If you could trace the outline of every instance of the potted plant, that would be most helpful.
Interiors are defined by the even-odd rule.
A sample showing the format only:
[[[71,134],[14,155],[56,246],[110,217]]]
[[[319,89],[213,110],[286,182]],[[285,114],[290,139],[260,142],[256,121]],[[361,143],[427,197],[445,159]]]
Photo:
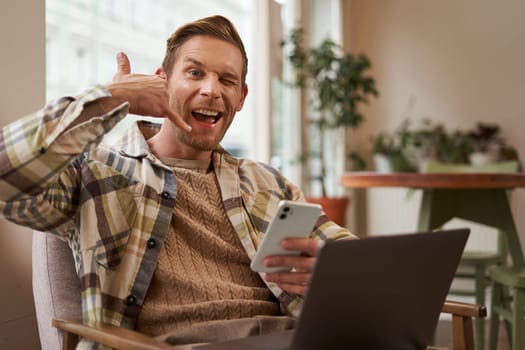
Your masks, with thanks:
[[[471,146],[469,142],[468,137],[464,132],[458,129],[451,132],[447,130],[442,123],[436,123],[427,118],[421,120],[419,127],[407,131],[407,140],[404,153],[416,170],[420,170],[424,166],[426,162],[456,163],[464,163],[468,162],[468,155],[471,151]]]
[[[384,131],[378,133],[372,140],[372,153],[376,171],[383,173],[396,172],[412,172],[416,170],[414,168],[409,162],[404,152],[409,138],[409,130],[407,129],[408,121],[405,121],[392,133]]]
[[[406,119],[392,132],[380,132],[372,140],[372,151],[375,163],[376,171],[388,172],[395,171],[420,171],[426,168],[426,162],[466,165],[484,165],[500,161],[519,161],[516,149],[508,145],[500,135],[500,127],[495,124],[478,123],[474,129],[465,131],[459,129],[449,132],[442,124],[433,122],[429,119],[423,119],[417,127],[412,127],[410,119]]]
[[[493,163],[497,161],[499,152],[504,144],[502,139],[499,134],[500,130],[499,125],[479,122],[473,130],[468,133],[469,138],[473,149],[469,157],[471,165],[481,165]]]
[[[326,149],[327,135],[341,135],[341,144],[345,144],[343,133],[348,128],[357,128],[364,118],[357,108],[363,103],[368,103],[369,97],[378,95],[374,79],[366,73],[371,67],[370,60],[363,54],[356,56],[349,53],[344,53],[341,47],[330,39],[325,39],[318,47],[307,47],[304,42],[304,32],[300,27],[291,31],[290,35],[282,41],[282,47],[288,49],[287,59],[295,71],[295,78],[291,85],[306,92],[310,98],[311,110],[306,127],[310,136],[308,150],[299,157],[308,173],[308,181],[320,183],[321,198],[328,198],[327,189],[327,160],[329,156]],[[359,167],[363,167],[364,161],[354,152],[350,152],[350,158]],[[325,213],[329,205],[324,204]],[[327,214],[335,221],[334,215]],[[343,131],[338,134],[333,131]]]
[[[450,132],[445,128],[443,124],[435,123],[429,119],[422,119],[417,127],[412,127],[411,120],[405,119],[393,133],[382,132],[376,135],[372,144],[372,150],[376,166],[376,170],[385,172],[388,171],[407,172],[420,170],[428,162],[455,163],[467,163],[472,147],[467,133],[457,130]]]

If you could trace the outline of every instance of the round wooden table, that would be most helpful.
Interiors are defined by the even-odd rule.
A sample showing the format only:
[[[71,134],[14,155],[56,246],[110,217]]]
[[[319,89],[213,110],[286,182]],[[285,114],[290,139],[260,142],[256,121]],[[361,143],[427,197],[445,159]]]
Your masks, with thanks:
[[[519,267],[525,267],[523,253],[511,210],[507,192],[512,189],[525,187],[525,173],[388,173],[366,172],[346,172],[341,180],[343,187],[354,188],[399,187],[421,189],[423,193],[419,215],[418,230],[428,230],[440,227],[452,218],[460,218],[487,225],[502,231],[514,266]]]
[[[501,174],[503,173],[400,173],[355,172],[348,172],[342,175],[342,182],[343,186],[354,188],[387,187],[402,187],[424,189],[510,189],[520,187],[525,187],[525,173]]]

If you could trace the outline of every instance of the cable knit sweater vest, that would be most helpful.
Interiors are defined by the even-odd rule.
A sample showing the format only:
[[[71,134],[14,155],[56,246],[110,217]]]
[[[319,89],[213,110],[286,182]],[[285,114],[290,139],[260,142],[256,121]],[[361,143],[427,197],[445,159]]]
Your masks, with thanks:
[[[177,196],[171,228],[160,255],[155,273],[137,322],[137,330],[148,335],[156,336],[211,320],[224,320],[261,315],[280,315],[278,303],[258,274],[250,270],[249,265],[250,261],[225,213],[215,176],[210,161],[191,161],[162,158],[163,162],[173,167],[177,180]]]

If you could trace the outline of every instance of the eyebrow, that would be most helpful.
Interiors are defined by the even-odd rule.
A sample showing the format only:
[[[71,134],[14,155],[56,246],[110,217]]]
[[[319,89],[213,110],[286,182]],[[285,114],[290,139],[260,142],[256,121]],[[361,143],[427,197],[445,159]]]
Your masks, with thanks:
[[[203,66],[203,64],[199,61],[198,60],[191,57],[187,57],[184,59],[185,63],[190,62],[188,63],[192,63],[199,66]]]
[[[241,79],[239,75],[230,71],[222,71],[221,73],[220,71],[220,76],[224,78],[231,79],[238,81],[242,80]],[[184,59],[184,63],[190,63],[194,64],[199,67],[203,67],[204,65],[203,63],[196,59],[191,57],[187,57]]]

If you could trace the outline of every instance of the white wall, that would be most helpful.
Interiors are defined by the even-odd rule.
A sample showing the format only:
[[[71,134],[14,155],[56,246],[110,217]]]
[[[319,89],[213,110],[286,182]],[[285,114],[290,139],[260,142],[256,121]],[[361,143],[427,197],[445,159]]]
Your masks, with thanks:
[[[0,5],[0,75],[1,79],[0,92],[0,125],[2,126],[42,106],[45,98],[45,41],[44,0],[1,0]],[[36,325],[31,288],[31,232],[0,219],[0,278],[1,282],[0,293],[0,349],[36,349],[40,347]]]
[[[521,0],[494,1],[490,0],[444,0],[440,1],[422,0],[344,0],[344,44],[354,52],[364,52],[369,55],[373,64],[373,74],[377,80],[380,97],[366,109],[366,121],[359,131],[359,143],[362,148],[370,149],[370,136],[381,130],[392,130],[407,116],[414,120],[427,116],[451,129],[473,127],[477,121],[496,122],[500,124],[504,135],[519,151],[523,162],[525,158],[525,127],[522,121],[525,116],[525,2]],[[418,197],[406,200],[404,190],[374,190],[363,200],[353,205],[361,209],[367,205],[368,214],[355,218],[362,221],[357,226],[367,232],[393,232],[416,228]],[[522,244],[525,245],[525,215],[519,215],[525,212],[525,189],[513,191],[512,205]],[[411,101],[414,105],[408,114],[406,108]]]

